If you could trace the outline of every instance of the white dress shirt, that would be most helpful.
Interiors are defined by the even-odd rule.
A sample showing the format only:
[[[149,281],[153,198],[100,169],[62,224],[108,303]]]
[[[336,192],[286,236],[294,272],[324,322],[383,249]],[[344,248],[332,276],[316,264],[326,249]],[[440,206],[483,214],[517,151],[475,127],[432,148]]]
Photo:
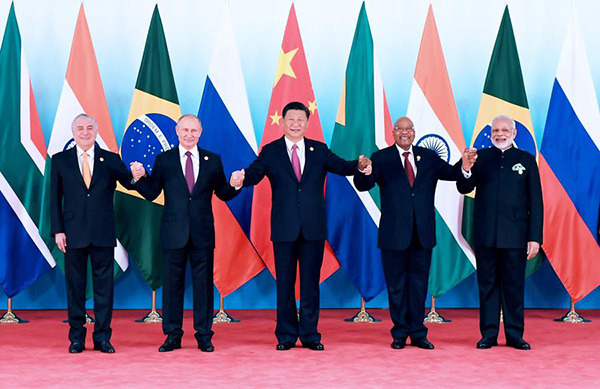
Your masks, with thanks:
[[[193,147],[190,151],[191,152],[191,156],[193,168],[194,178],[194,183],[196,182],[198,175],[199,171],[200,159],[199,152],[197,147]],[[189,151],[180,145],[178,146],[182,171],[185,178],[186,172],[186,167],[188,156],[185,154]]]
[[[303,173],[306,158],[304,137],[299,141],[297,143],[294,143],[286,137],[284,137],[286,145],[287,152],[291,162],[292,152],[292,148],[294,144],[296,144],[298,147],[296,151],[299,158],[300,163],[301,173]]]
[[[417,169],[414,156],[412,144],[408,150],[406,150],[402,149],[397,143],[395,145],[399,152],[403,167],[405,167],[405,159],[403,153],[405,152],[409,152],[408,159],[413,169],[414,174],[416,179],[417,171]]]
[[[94,146],[87,150],[88,157],[87,160],[90,170],[90,175],[93,176],[94,162],[94,151],[95,147]],[[76,145],[77,154],[78,158],[78,163],[80,171],[83,177],[83,156],[84,150],[78,145]]]

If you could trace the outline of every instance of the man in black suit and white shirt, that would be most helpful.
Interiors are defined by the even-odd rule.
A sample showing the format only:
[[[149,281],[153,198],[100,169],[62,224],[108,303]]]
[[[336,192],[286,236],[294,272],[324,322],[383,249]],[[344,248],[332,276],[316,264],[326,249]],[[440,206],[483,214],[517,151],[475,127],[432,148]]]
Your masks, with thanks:
[[[301,102],[290,102],[282,111],[284,136],[264,146],[256,160],[247,168],[233,173],[230,182],[236,188],[256,185],[266,176],[270,181],[272,192],[271,235],[274,250],[277,288],[277,325],[275,333],[278,341],[276,350],[288,350],[294,346],[299,337],[303,347],[318,351],[324,349],[317,327],[319,312],[319,281],[327,232],[325,213],[324,185],[327,172],[348,176],[357,170],[357,161],[346,161],[331,152],[325,144],[304,137],[309,122],[310,110]],[[296,314],[295,293],[296,269],[299,263],[300,273],[300,321]],[[361,157],[361,163],[365,168],[368,160]]]
[[[427,328],[423,323],[425,302],[427,290],[432,249],[436,245],[435,210],[434,201],[436,185],[439,179],[456,181],[462,174],[460,164],[452,166],[441,159],[434,151],[412,145],[415,135],[413,122],[407,117],[401,117],[394,124],[393,135],[396,144],[373,153],[371,166],[354,176],[354,182],[357,189],[361,191],[371,190],[377,183],[380,189],[381,203],[381,218],[379,228],[378,245],[382,252],[382,261],[388,292],[390,314],[394,325],[391,331],[393,339],[391,346],[394,350],[405,348],[407,336],[411,338],[411,345],[425,349],[433,349],[434,345],[427,340]],[[470,155],[466,149],[462,157],[462,169],[468,174],[476,154]]]
[[[114,349],[110,342],[112,331],[110,327],[114,292],[113,284],[114,252],[116,240],[113,199],[117,180],[127,189],[135,189],[132,183],[132,175],[127,169],[117,154],[102,149],[95,144],[98,131],[98,124],[94,118],[85,114],[80,114],[72,121],[72,131],[76,146],[53,155],[51,162],[51,232],[59,249],[65,254],[65,272],[68,306],[69,336],[70,342],[69,353],[81,353],[85,348],[85,300],[87,265],[88,255],[91,260],[94,297],[94,312],[96,320],[93,336],[94,349],[106,353],[115,353]]]
[[[506,115],[498,115],[491,122],[491,138],[494,147],[478,151],[478,159],[472,170],[470,178],[462,178],[456,183],[460,193],[466,194],[476,189],[473,219],[473,241],[475,249],[480,305],[480,330],[483,338],[477,343],[477,348],[486,349],[496,346],[499,329],[501,307],[504,314],[504,326],[507,345],[522,350],[530,350],[530,344],[523,340],[524,324],[524,289],[526,261],[535,257],[542,242],[543,220],[543,208],[541,187],[539,173],[535,157],[527,152],[516,148],[513,143],[516,135],[515,121]]]
[[[176,130],[180,145],[158,155],[150,176],[142,178],[138,184],[138,191],[148,200],[152,201],[164,190],[164,208],[161,225],[160,238],[163,251],[164,267],[163,280],[163,331],[167,338],[159,348],[159,352],[167,352],[181,348],[185,274],[186,264],[189,257],[192,274],[194,325],[199,350],[206,352],[215,351],[212,343],[213,289],[213,274],[215,239],[214,220],[211,203],[214,192],[223,202],[234,198],[238,192],[227,183],[220,156],[197,146],[202,130],[200,121],[195,115],[187,114],[178,119]]]

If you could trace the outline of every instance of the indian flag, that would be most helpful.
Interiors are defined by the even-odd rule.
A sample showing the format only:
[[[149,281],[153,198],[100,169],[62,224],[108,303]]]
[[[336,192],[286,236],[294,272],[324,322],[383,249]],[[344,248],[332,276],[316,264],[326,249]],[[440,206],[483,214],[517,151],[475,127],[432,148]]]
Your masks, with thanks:
[[[409,100],[407,115],[413,121],[417,134],[416,145],[434,150],[444,161],[453,164],[460,160],[462,151],[466,146],[460,123],[432,8],[430,5],[424,29]],[[433,248],[429,284],[429,290],[433,297],[440,297],[461,281],[473,273],[475,269],[475,259],[472,249],[461,234],[462,222],[461,218],[462,212],[463,196],[458,193],[454,182],[439,181],[435,197],[437,246]]]
[[[48,157],[46,161],[46,183],[47,193],[49,193],[50,171],[50,163],[52,155],[75,146],[72,134],[71,125],[74,118],[81,113],[85,113],[94,117],[98,123],[98,135],[96,141],[101,148],[114,152],[118,152],[117,145],[95,54],[91,37],[84,10],[83,4],[81,3],[74,33],[70,55],[65,78],[51,134],[48,150]],[[115,260],[118,266],[115,266],[115,277],[128,269],[128,256],[118,240],[115,252]],[[60,266],[64,271],[64,255],[55,245],[53,240],[46,231],[44,236]],[[87,295],[91,297],[91,278],[88,272]],[[49,195],[46,200],[49,205]],[[49,224],[44,229],[49,228]]]
[[[493,147],[491,140],[491,122],[494,117],[500,114],[506,114],[515,120],[517,133],[514,142],[514,146],[524,150],[537,157],[538,153],[520,65],[519,57],[508,8],[506,5],[492,54],[484,86],[482,97],[471,144],[478,149]],[[472,244],[472,226],[474,200],[475,192],[465,196],[463,215],[463,236]],[[543,257],[541,252],[533,259],[528,261],[526,275],[528,276],[537,270],[541,264]]]

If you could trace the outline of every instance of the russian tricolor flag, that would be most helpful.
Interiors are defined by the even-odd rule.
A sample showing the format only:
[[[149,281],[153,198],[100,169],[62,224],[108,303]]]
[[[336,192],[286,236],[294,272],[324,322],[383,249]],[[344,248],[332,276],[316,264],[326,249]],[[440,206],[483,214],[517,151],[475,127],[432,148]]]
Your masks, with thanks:
[[[597,238],[598,231],[600,192],[600,114],[584,44],[580,32],[576,14],[574,10],[562,52],[553,88],[541,147],[540,168],[544,201],[544,241],[543,248],[569,294],[574,301],[579,301],[600,284],[600,249]]]
[[[203,130],[200,140],[200,147],[215,152],[221,156],[227,179],[233,171],[249,165],[257,157],[257,145],[251,118],[245,85],[228,6],[226,6],[206,81],[198,115],[202,123]],[[216,242],[214,272],[214,281],[221,295],[227,295],[252,278],[264,268],[264,264],[249,240],[253,189],[244,189],[237,197],[225,204],[213,196],[213,210],[215,217]]]

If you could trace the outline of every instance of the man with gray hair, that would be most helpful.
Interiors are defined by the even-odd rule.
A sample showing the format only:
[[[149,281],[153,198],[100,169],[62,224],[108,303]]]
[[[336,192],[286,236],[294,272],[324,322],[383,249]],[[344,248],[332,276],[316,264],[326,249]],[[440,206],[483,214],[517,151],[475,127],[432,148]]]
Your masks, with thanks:
[[[477,161],[471,170],[471,177],[463,177],[456,183],[460,193],[466,194],[476,189],[473,220],[473,241],[475,249],[480,305],[480,330],[483,338],[476,344],[478,349],[487,349],[497,345],[501,308],[504,315],[504,326],[507,346],[522,350],[528,350],[532,347],[523,339],[524,325],[524,289],[526,261],[535,257],[542,242],[543,210],[542,197],[539,173],[535,157],[527,152],[516,148],[514,141],[516,134],[515,120],[506,115],[498,115],[491,121],[491,139],[494,147],[478,151]]]
[[[85,348],[85,310],[87,261],[89,256],[91,261],[94,298],[94,312],[96,320],[93,336],[94,349],[106,353],[115,353],[114,349],[110,342],[113,299],[113,285],[114,251],[116,240],[113,199],[117,180],[127,189],[135,189],[132,175],[120,159],[119,155],[100,148],[95,142],[98,132],[98,124],[92,116],[80,114],[73,120],[71,128],[76,146],[53,155],[51,163],[51,233],[58,247],[65,255],[65,274],[67,295],[70,348],[69,353],[81,353]],[[139,169],[139,163],[134,163],[134,168]]]

